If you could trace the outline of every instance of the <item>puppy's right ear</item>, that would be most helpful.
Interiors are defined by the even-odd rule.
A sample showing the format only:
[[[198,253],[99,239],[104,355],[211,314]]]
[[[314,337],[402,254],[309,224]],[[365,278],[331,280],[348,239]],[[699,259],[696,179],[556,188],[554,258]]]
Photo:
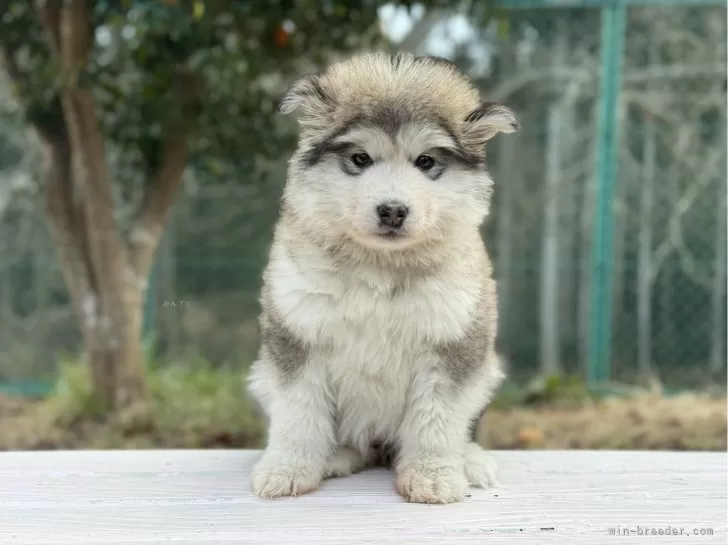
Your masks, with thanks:
[[[308,74],[301,77],[291,84],[282,97],[279,104],[278,108],[281,113],[288,114],[300,109],[302,113],[305,117],[322,117],[332,110],[334,105],[334,100],[323,84],[320,75],[314,74]]]
[[[466,117],[463,133],[463,137],[469,144],[480,147],[484,145],[499,133],[511,133],[520,130],[520,125],[513,111],[501,104],[490,102],[484,102],[475,110]]]

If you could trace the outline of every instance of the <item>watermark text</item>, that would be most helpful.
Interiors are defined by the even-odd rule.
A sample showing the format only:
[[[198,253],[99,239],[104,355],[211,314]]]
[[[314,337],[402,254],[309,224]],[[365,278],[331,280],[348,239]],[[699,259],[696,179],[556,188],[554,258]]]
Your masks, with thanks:
[[[175,301],[164,301],[163,306],[165,308],[186,308],[190,306],[190,301],[188,300],[179,300]]]
[[[668,525],[666,526],[638,526],[621,526],[609,528],[609,535],[620,536],[710,536],[714,535],[714,530],[710,528],[676,527]]]

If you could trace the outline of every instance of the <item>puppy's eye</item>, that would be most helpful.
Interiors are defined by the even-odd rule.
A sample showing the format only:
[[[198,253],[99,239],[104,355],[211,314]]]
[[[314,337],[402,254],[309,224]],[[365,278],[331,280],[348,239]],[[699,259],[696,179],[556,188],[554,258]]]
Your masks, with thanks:
[[[355,165],[360,168],[365,168],[371,165],[373,162],[371,158],[368,154],[363,152],[359,152],[352,155],[351,159],[354,164]]]
[[[421,155],[416,158],[414,163],[416,167],[423,171],[427,171],[433,168],[435,164],[435,160],[431,156],[427,155]]]

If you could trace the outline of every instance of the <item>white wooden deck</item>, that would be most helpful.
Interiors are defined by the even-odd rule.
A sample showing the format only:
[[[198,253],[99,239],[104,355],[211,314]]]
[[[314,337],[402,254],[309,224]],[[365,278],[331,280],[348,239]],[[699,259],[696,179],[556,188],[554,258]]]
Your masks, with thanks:
[[[472,490],[464,503],[446,505],[407,504],[393,490],[393,474],[384,470],[372,470],[349,478],[326,481],[321,490],[308,496],[266,501],[250,496],[249,471],[260,452],[246,451],[154,451],[98,452],[59,452],[0,453],[0,545],[89,544],[99,545],[126,544],[314,544],[435,544],[464,543],[553,544],[683,543],[694,545],[726,543],[727,461],[726,453],[687,453],[583,451],[494,452],[500,464],[501,489]],[[669,527],[683,535],[649,535]],[[613,535],[616,527],[633,535]],[[713,532],[709,535],[694,534],[695,530]]]

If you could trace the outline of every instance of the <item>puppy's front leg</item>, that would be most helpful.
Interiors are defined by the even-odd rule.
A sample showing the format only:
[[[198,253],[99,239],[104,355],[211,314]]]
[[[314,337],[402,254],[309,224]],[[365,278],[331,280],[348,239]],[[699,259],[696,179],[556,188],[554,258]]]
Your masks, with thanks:
[[[327,461],[334,450],[335,438],[332,407],[328,393],[325,371],[322,365],[309,361],[272,394],[269,408],[270,420],[268,443],[263,455],[252,471],[252,489],[257,496],[269,498],[302,495],[318,488],[323,479]]]
[[[400,450],[395,465],[397,491],[410,502],[427,503],[450,503],[462,500],[468,484],[464,471],[464,452],[468,437],[468,428],[473,410],[464,392],[455,387],[449,379],[436,368],[415,378],[411,388],[408,408],[399,433]]]

